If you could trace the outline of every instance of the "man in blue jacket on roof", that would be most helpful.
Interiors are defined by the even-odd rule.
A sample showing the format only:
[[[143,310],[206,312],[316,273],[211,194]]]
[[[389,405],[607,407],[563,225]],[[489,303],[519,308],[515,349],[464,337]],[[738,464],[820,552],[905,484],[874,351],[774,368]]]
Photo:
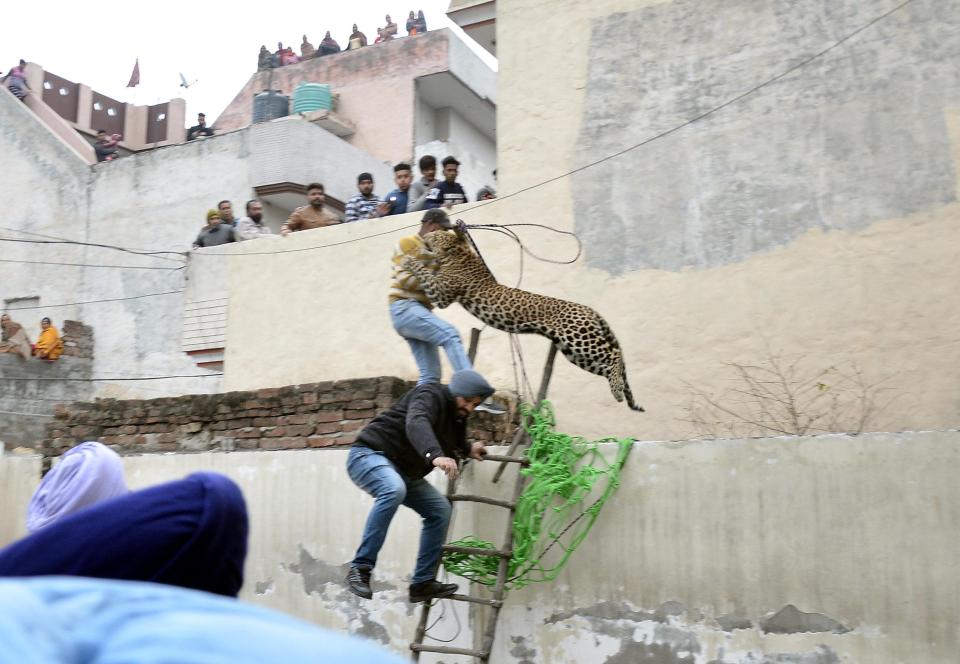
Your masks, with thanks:
[[[434,382],[420,384],[400,398],[392,407],[376,416],[360,433],[348,456],[347,469],[351,480],[375,499],[367,520],[361,542],[346,579],[350,591],[365,599],[373,598],[369,580],[390,524],[398,508],[402,504],[416,511],[423,519],[418,556],[409,591],[410,602],[421,602],[449,596],[456,592],[458,585],[441,583],[435,577],[451,511],[450,502],[424,478],[435,468],[439,468],[452,480],[458,476],[458,459],[468,457],[482,461],[486,451],[481,442],[466,442],[466,421],[477,405],[494,393],[494,388],[475,370],[460,370],[452,375],[449,386]]]

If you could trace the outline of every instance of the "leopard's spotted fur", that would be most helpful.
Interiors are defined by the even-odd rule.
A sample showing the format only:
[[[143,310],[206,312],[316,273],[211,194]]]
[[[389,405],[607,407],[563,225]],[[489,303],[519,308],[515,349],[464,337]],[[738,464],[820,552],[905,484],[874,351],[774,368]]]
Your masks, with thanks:
[[[607,379],[614,397],[619,401],[626,400],[631,410],[644,411],[635,402],[628,383],[621,349],[615,336],[607,323],[597,312],[586,306],[505,286],[498,283],[478,255],[469,248],[463,234],[447,231],[435,231],[423,237],[427,247],[436,257],[438,266],[435,271],[411,256],[404,257],[400,266],[415,275],[427,295],[436,306],[444,308],[458,301],[466,310],[488,325],[510,333],[534,333],[547,337],[576,366]]]

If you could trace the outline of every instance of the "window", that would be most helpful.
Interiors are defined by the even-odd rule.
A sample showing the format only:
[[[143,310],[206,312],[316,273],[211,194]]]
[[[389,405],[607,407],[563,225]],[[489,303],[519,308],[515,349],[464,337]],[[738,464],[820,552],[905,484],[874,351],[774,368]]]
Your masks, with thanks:
[[[53,87],[52,83],[49,81],[44,81],[43,86],[44,90],[51,90]]]
[[[117,111],[113,108],[112,107],[107,109],[107,114],[112,117],[117,115]]]
[[[58,91],[61,96],[68,96],[70,91],[63,87],[60,87]]]
[[[161,122],[165,120],[166,118],[166,114],[164,113],[159,113],[156,118],[156,122]]]
[[[95,102],[93,105],[93,109],[99,111],[103,110],[103,105],[99,102]]]

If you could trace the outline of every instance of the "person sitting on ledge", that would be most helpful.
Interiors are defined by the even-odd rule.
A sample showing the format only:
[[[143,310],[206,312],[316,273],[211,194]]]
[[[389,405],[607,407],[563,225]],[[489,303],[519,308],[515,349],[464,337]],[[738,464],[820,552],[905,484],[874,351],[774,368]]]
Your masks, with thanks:
[[[320,44],[319,55],[323,56],[340,52],[341,48],[336,40],[331,36],[331,32],[327,31],[324,38]]]
[[[301,59],[304,60],[312,58],[316,55],[316,50],[312,44],[308,40],[306,35],[304,33],[303,40],[301,46]]]
[[[198,124],[193,126],[188,130],[187,136],[187,140],[190,141],[194,140],[202,136],[214,136],[214,128],[206,126],[205,113],[198,113]]]
[[[2,328],[2,340],[0,340],[0,353],[15,353],[21,356],[24,360],[29,359],[32,353],[31,345],[25,331],[20,324],[13,321],[8,314],[3,314],[0,318],[0,328]]]
[[[96,135],[96,141],[94,145],[95,152],[98,162],[111,161],[115,159],[119,156],[117,146],[121,138],[120,134],[113,134],[108,137],[104,129],[98,129]]]
[[[425,17],[423,11],[419,9],[416,21],[416,30],[417,34],[421,34],[427,32],[427,25]]]
[[[410,12],[405,26],[408,36],[412,36],[417,34],[417,27],[416,29],[417,19],[415,13],[412,9]]]
[[[63,342],[57,329],[53,326],[49,318],[45,317],[41,321],[41,333],[34,347],[34,354],[39,358],[51,362],[55,361],[62,355],[64,348]]]
[[[359,30],[357,24],[353,24],[353,31],[349,38],[348,45],[348,50],[355,50],[368,45],[367,39],[364,33]]]
[[[265,45],[262,45],[258,57],[258,71],[268,70],[273,68],[272,55],[267,49]]]
[[[393,39],[397,32],[397,24],[393,21],[388,13],[385,17],[386,25],[385,27],[377,29],[378,37],[375,43],[379,43]]]

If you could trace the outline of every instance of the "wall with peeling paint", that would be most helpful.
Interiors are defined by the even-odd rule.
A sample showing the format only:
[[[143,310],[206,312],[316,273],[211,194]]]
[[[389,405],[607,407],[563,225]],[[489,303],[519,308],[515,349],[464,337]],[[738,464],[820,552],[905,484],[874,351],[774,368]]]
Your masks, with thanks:
[[[621,489],[606,506],[595,527],[556,581],[512,592],[502,612],[493,664],[632,664],[636,662],[666,664],[954,664],[960,645],[955,619],[960,613],[960,482],[960,431],[796,438],[636,443],[623,473]],[[405,653],[417,616],[405,599],[420,523],[408,509],[398,512],[375,573],[375,598],[367,603],[346,591],[341,580],[355,550],[371,500],[347,479],[343,449],[152,455],[123,458],[131,488],[145,487],[204,469],[226,473],[241,484],[252,520],[243,599],[288,612],[326,627],[360,634]],[[451,538],[472,534],[499,542],[504,525],[501,508],[481,505],[456,509]],[[431,633],[470,648],[478,614],[443,604],[444,616]],[[18,504],[21,508],[0,512],[0,535],[22,531],[23,512],[33,484],[19,480],[16,500],[4,481],[4,506]],[[513,480],[492,486],[493,463],[472,464],[461,490],[505,497]],[[0,478],[9,478],[11,458],[0,457]],[[446,664],[466,661],[444,656]]]

